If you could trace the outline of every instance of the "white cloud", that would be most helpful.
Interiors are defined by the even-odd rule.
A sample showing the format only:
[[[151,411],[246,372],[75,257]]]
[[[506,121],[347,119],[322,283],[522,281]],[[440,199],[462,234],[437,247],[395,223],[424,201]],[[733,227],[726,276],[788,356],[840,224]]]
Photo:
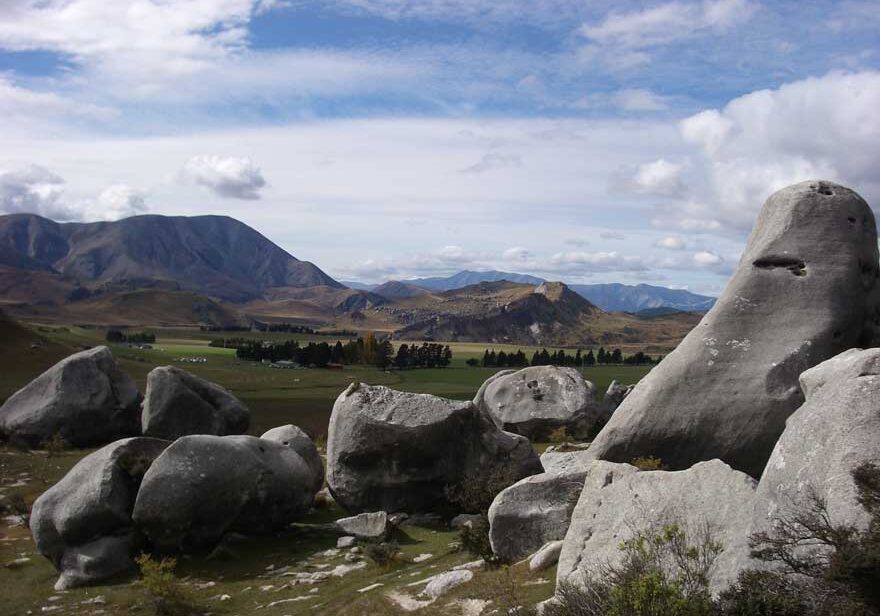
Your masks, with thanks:
[[[720,256],[708,251],[701,251],[694,254],[692,259],[695,265],[702,267],[710,267],[722,264],[725,260]]]
[[[631,182],[631,187],[636,193],[673,197],[683,195],[685,188],[681,177],[684,166],[661,158],[652,162],[639,165]]]
[[[701,148],[704,157],[706,188],[702,201],[714,205],[690,213],[695,222],[713,220],[741,230],[750,228],[764,200],[773,192],[789,184],[810,179],[826,179],[843,183],[857,190],[870,203],[877,204],[880,199],[880,147],[880,113],[880,72],[866,71],[858,73],[832,73],[787,84],[777,89],[756,91],[733,100],[722,109],[705,111],[684,120],[680,125],[683,139]]]
[[[626,237],[623,233],[612,231],[604,231],[599,234],[602,239],[614,240],[621,241],[626,239]]]
[[[506,154],[499,152],[491,152],[486,154],[476,163],[460,170],[462,174],[481,173],[501,168],[510,167],[518,167],[522,165],[521,156],[513,154]]]
[[[200,155],[192,158],[185,165],[183,171],[184,176],[209,189],[221,197],[249,200],[255,200],[260,198],[259,190],[267,184],[260,169],[248,158],[224,157],[213,155]]]
[[[683,250],[686,246],[684,240],[678,237],[668,236],[658,240],[655,244],[657,247],[669,250]]]
[[[559,252],[551,256],[548,268],[562,271],[570,271],[574,270],[587,271],[635,271],[647,269],[644,259],[638,256],[627,256],[614,251],[589,253],[580,251]]]
[[[87,212],[88,220],[115,220],[145,213],[148,209],[146,204],[145,197],[143,193],[125,184],[113,184],[100,193],[95,203],[88,207]]]
[[[70,220],[74,213],[62,202],[64,179],[45,168],[35,165],[30,165],[19,169],[7,171],[0,170],[0,209],[4,213],[32,213],[58,220]]]
[[[600,23],[593,25],[586,24],[580,28],[581,35],[599,45],[638,49],[671,43],[677,40],[714,31],[722,31],[748,21],[757,8],[750,0],[705,0],[700,3],[675,1],[657,5],[642,10],[626,13],[615,12],[606,16]]]
[[[0,114],[8,120],[15,118],[40,118],[60,116],[104,121],[117,117],[118,112],[112,108],[80,102],[60,96],[52,92],[41,92],[17,86],[7,77],[0,75]]]
[[[505,261],[514,261],[525,262],[531,257],[531,253],[524,247],[517,246],[509,248],[503,251],[502,258]]]

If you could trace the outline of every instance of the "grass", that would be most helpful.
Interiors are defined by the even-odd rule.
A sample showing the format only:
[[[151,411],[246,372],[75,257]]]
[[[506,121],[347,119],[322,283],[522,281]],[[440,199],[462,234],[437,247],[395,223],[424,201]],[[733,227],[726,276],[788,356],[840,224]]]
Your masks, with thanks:
[[[252,537],[223,549],[222,558],[181,558],[175,571],[204,613],[245,615],[258,609],[260,614],[403,614],[387,596],[391,590],[413,595],[420,590],[406,585],[472,559],[450,548],[458,536],[448,529],[409,527],[395,538],[401,549],[400,562],[383,569],[370,562],[365,568],[314,586],[319,592],[309,593],[312,586],[288,586],[290,579],[273,574],[283,567],[316,572],[316,566],[346,564],[342,556],[313,558],[313,554],[334,548],[336,537],[321,529],[320,525],[344,514],[336,508],[322,509],[282,533],[266,537]],[[251,433],[257,435],[274,426],[294,422],[315,437],[324,436],[333,402],[352,380],[379,384],[406,391],[429,393],[456,399],[471,399],[482,382],[498,370],[465,366],[467,358],[480,357],[487,344],[452,344],[454,358],[450,368],[384,372],[367,366],[347,367],[343,370],[280,370],[236,359],[233,351],[207,346],[211,339],[222,334],[189,330],[156,330],[159,338],[152,349],[140,350],[121,345],[111,346],[115,356],[143,391],[147,374],[154,366],[174,364],[227,387],[250,407],[252,414]],[[101,608],[107,614],[150,613],[148,591],[137,581],[122,579],[101,587],[78,589],[59,595],[51,590],[57,575],[50,563],[37,553],[28,529],[10,527],[0,519],[0,616],[41,612],[43,607],[62,607],[55,613],[90,614]],[[0,347],[0,402],[63,357],[80,348],[104,343],[104,331],[86,328],[40,327],[0,338],[13,341]],[[476,578],[418,612],[425,615],[462,613],[459,599],[493,599],[500,609],[499,597],[515,587],[517,594],[510,601],[532,604],[552,595],[554,570],[530,575],[526,567],[476,573]],[[89,451],[24,452],[0,446],[0,495],[21,497],[29,505]],[[582,371],[602,394],[612,379],[633,384],[648,372],[646,367],[604,366]],[[176,359],[196,356],[207,357],[207,363],[177,363]],[[259,334],[268,338],[328,338],[283,334]],[[425,552],[435,555],[426,562],[414,563],[412,558]],[[31,560],[12,568],[4,565],[23,557]],[[299,597],[307,598],[268,607],[270,603]],[[376,583],[384,586],[361,593],[357,591]],[[106,604],[86,604],[100,595]],[[530,355],[535,348],[521,349]]]

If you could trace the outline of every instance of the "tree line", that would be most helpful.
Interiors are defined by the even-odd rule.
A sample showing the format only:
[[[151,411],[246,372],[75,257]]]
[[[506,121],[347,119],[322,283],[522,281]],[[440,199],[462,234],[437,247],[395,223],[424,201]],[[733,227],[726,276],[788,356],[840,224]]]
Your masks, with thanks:
[[[155,343],[156,338],[155,333],[143,332],[128,334],[123,333],[121,330],[113,329],[109,329],[106,334],[106,341],[112,343],[127,343],[150,344]]]
[[[620,349],[606,350],[601,346],[596,354],[591,348],[585,355],[579,348],[573,355],[562,349],[551,353],[546,349],[536,350],[530,360],[522,350],[507,353],[503,350],[496,353],[494,349],[485,349],[482,360],[470,359],[465,363],[471,366],[494,367],[507,367],[516,368],[520,367],[549,365],[575,367],[589,367],[597,365],[651,365],[659,363],[662,359],[662,355],[655,358],[641,351],[625,357]]]
[[[236,356],[240,359],[250,361],[291,361],[302,365],[322,368],[332,365],[373,365],[383,370],[393,366],[398,369],[447,367],[451,361],[452,355],[451,347],[435,343],[423,343],[421,346],[402,344],[396,350],[389,339],[378,340],[372,333],[344,343],[338,341],[333,345],[326,342],[310,342],[303,346],[296,340],[277,342],[239,338],[219,339],[211,341],[210,346],[236,349]]]

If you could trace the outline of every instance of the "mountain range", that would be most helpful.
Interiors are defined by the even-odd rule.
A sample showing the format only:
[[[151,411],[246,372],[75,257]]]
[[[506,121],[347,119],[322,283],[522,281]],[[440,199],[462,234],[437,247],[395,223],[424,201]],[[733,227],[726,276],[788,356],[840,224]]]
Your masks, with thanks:
[[[387,282],[376,287],[352,288],[335,280],[312,263],[301,261],[243,223],[225,216],[138,216],[114,222],[57,223],[33,214],[0,215],[0,306],[15,317],[48,322],[125,326],[167,326],[198,325],[245,327],[257,321],[308,325],[315,328],[386,332],[400,339],[426,339],[520,344],[571,345],[653,343],[665,348],[672,346],[699,320],[697,314],[674,311],[705,309],[713,299],[659,287],[614,285],[567,285],[521,274],[465,271],[449,277]],[[650,310],[643,318],[618,311]]]

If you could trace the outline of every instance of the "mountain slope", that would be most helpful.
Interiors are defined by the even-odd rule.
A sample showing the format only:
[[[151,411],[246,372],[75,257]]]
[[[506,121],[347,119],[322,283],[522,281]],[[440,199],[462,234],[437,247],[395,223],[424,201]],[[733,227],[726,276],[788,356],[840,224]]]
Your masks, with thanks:
[[[134,217],[112,222],[82,223],[59,223],[31,214],[0,216],[0,264],[23,271],[41,271],[52,272],[90,287],[123,282],[128,286],[138,286],[140,281],[160,280],[174,282],[183,290],[192,291],[231,301],[243,301],[258,297],[269,287],[307,287],[321,285],[338,288],[344,287],[312,264],[300,261],[245,224],[224,216],[170,217],[152,215]]]
[[[372,289],[375,294],[391,300],[404,299],[429,293],[429,290],[415,285],[399,281],[392,281],[387,282]]]
[[[717,299],[711,297],[695,294],[685,290],[673,289],[643,284],[633,286],[616,283],[610,284],[571,285],[572,289],[606,311],[625,312],[637,312],[659,308],[670,308],[681,311],[689,311],[704,312],[709,310]]]
[[[433,291],[446,291],[458,289],[483,282],[492,282],[505,281],[525,284],[538,285],[545,281],[534,276],[498,271],[483,271],[479,272],[465,270],[448,277],[435,277],[406,280],[401,282]]]

